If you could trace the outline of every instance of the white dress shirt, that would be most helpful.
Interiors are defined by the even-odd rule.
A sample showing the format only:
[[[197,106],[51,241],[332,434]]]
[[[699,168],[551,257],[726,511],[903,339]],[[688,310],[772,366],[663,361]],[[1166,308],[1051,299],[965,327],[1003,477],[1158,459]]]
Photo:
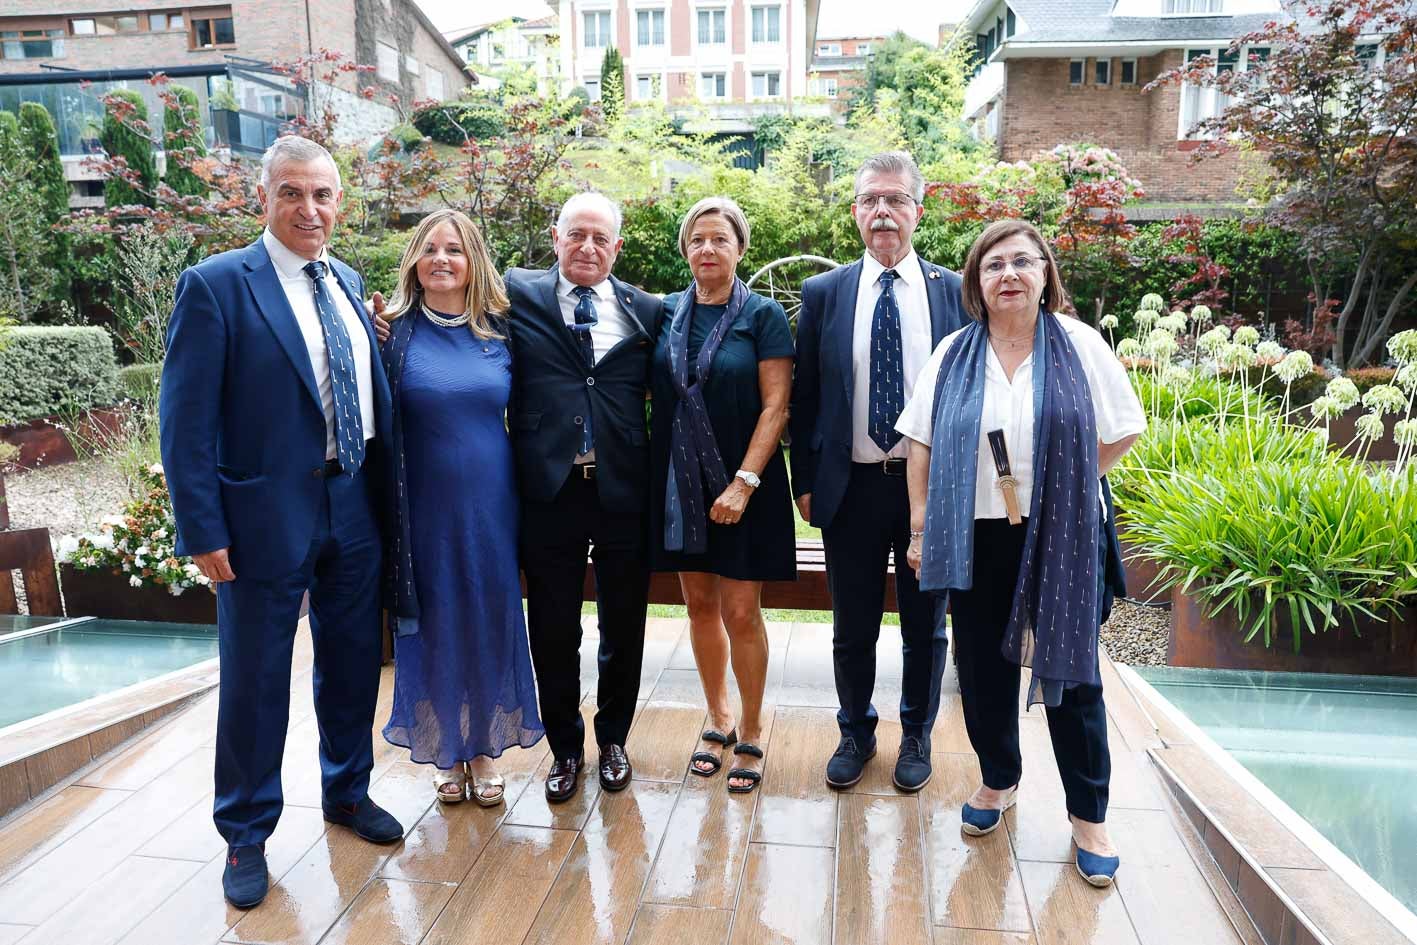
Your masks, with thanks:
[[[857,295],[852,342],[853,382],[852,417],[852,462],[871,463],[882,461],[888,457],[870,437],[871,328],[876,305],[882,291],[880,276],[886,267],[867,252],[864,259]],[[919,373],[930,356],[932,341],[932,331],[925,277],[914,249],[894,267],[898,274],[893,286],[900,314],[905,402],[909,402]],[[908,445],[903,439],[888,453],[891,458],[903,458],[908,455]]]
[[[1032,458],[1034,438],[1033,354],[1027,356],[1009,380],[991,344],[986,346],[985,379],[975,493],[975,519],[1007,519],[1007,513],[987,437],[988,431],[1002,429],[1021,507],[1026,516],[1033,485]],[[1058,316],[1077,352],[1091,393],[1099,441],[1110,444],[1145,430],[1146,423],[1141,404],[1113,350],[1097,331],[1074,317]],[[915,385],[916,394],[908,402],[895,428],[906,437],[931,446],[933,436],[935,391],[944,354],[962,331],[947,336],[931,355]]]
[[[262,240],[275,268],[280,283],[306,345],[326,422],[326,460],[336,458],[334,411],[327,346],[315,302],[314,284],[303,269],[310,261],[288,249],[268,229],[263,232]],[[364,437],[369,441],[375,434],[375,414],[370,343],[362,321],[330,268],[327,253],[322,249],[319,259],[327,265],[324,281],[349,336],[353,353]]]
[[[634,332],[633,324],[622,309],[615,297],[613,284],[607,279],[592,287],[598,322],[590,330],[596,363],[614,347]],[[557,298],[563,319],[568,328],[576,323],[574,311],[581,297],[574,292],[578,287],[561,274],[558,278]],[[575,464],[595,462],[595,451],[593,447],[588,453],[576,455]]]

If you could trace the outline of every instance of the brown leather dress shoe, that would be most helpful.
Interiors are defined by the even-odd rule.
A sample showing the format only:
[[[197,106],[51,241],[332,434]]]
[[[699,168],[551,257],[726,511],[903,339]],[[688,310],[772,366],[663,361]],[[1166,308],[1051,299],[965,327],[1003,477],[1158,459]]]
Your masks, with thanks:
[[[556,759],[548,773],[545,783],[545,791],[547,799],[554,803],[564,802],[572,797],[576,792],[583,762],[583,758]]]
[[[599,772],[600,785],[606,790],[613,792],[622,790],[628,786],[632,777],[632,766],[622,746],[613,744],[600,747]]]

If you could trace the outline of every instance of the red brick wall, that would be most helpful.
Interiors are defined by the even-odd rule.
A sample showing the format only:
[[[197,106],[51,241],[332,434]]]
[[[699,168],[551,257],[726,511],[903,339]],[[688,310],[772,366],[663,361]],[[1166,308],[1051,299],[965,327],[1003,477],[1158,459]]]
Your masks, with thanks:
[[[1136,85],[1120,85],[1121,59],[1112,59],[1110,86],[1094,85],[1094,59],[1086,59],[1083,86],[1069,85],[1069,59],[1008,60],[1003,109],[998,136],[1002,160],[1018,161],[1063,143],[1085,141],[1112,148],[1145,190],[1148,201],[1234,202],[1239,161],[1233,154],[1192,164],[1188,143],[1177,141],[1181,90],[1173,85],[1144,94],[1142,88],[1161,73],[1180,64],[1180,50],[1172,50],[1138,60]]]

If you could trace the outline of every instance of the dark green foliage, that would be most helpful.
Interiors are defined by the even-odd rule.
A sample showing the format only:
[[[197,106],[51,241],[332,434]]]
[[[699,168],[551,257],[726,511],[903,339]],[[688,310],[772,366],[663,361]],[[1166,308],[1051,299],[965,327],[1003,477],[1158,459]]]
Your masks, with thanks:
[[[613,122],[623,113],[626,97],[624,62],[617,48],[610,45],[606,50],[601,65],[600,80],[601,96],[600,105],[605,118],[608,122]]]
[[[136,186],[117,173],[111,174],[105,182],[105,202],[110,207],[133,205],[152,206],[157,177],[152,145],[147,124],[147,107],[140,93],[132,90],[115,90],[105,97],[107,106],[101,136],[101,144],[111,160],[123,159],[129,171],[136,175]]]
[[[110,335],[105,329],[94,327],[21,327],[7,331],[5,348],[0,353],[0,404],[7,421],[23,420],[49,416],[68,410],[112,404],[120,398],[118,367]]]
[[[208,186],[189,166],[207,154],[201,131],[198,99],[194,91],[182,86],[173,86],[169,89],[173,98],[164,110],[164,126],[167,161],[165,180],[177,193],[186,196],[201,196],[207,194]]]
[[[134,364],[119,368],[118,377],[122,395],[128,399],[139,401],[153,401],[157,396],[162,364],[156,364]]]
[[[462,146],[468,138],[478,141],[494,138],[505,132],[501,109],[495,102],[487,101],[455,102],[422,109],[412,117],[412,125],[420,133],[438,142],[458,147]]]
[[[426,143],[426,136],[412,124],[405,123],[397,125],[388,131],[385,136],[389,140],[397,143],[403,152],[410,153],[423,147]]]

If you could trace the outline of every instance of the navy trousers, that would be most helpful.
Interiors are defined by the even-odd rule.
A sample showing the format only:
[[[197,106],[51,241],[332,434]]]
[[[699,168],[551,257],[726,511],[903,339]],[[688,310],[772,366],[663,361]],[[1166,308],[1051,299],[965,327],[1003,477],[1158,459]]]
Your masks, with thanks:
[[[1025,526],[1011,526],[1005,518],[975,520],[973,589],[950,592],[954,644],[966,729],[980,763],[983,784],[992,789],[1005,790],[1018,783],[1023,772],[1019,740],[1019,690],[1022,668],[1004,657],[1001,648],[1012,605],[1024,543]],[[1102,687],[1081,685],[1064,691],[1060,706],[1045,709],[1055,759],[1065,791],[1068,812],[1078,819],[1098,823],[1105,821],[1109,795],[1110,761]]]
[[[320,736],[319,754],[325,803],[351,804],[366,796],[373,761],[372,728],[379,683],[381,649],[378,594],[382,547],[366,475],[362,473],[326,477],[323,505],[307,557],[295,571],[264,581],[242,577],[239,556],[232,561],[237,580],[218,586],[220,681],[216,747],[214,820],[221,835],[232,847],[262,843],[273,832],[283,807],[281,768],[288,724],[292,651],[302,598],[308,588],[314,661],[314,704]]]
[[[837,516],[823,532],[828,584],[832,599],[834,676],[839,700],[838,722],[842,734],[854,737],[863,749],[874,744],[878,714],[871,700],[876,675],[876,648],[883,614],[886,576],[892,553],[896,564],[896,588],[903,653],[900,717],[903,735],[927,738],[936,719],[948,644],[942,602],[920,591],[914,571],[905,563],[909,537],[909,503],[905,476],[885,476],[882,464],[854,464]]]

